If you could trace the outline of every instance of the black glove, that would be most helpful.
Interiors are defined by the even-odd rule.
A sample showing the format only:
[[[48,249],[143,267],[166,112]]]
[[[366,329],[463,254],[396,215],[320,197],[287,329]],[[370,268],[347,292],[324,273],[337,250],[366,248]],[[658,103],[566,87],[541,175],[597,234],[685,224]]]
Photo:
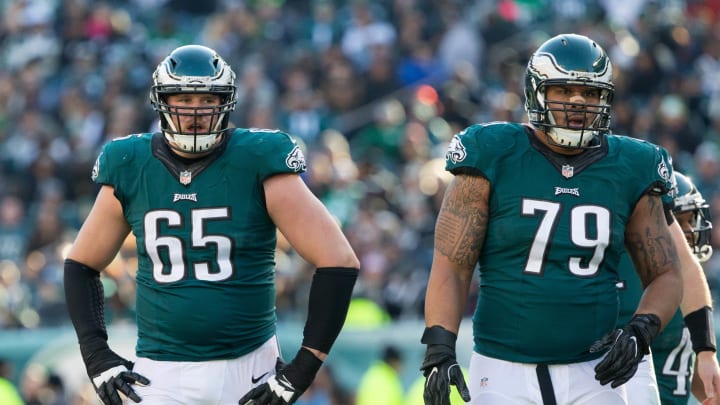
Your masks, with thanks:
[[[135,402],[141,402],[142,399],[136,394],[131,385],[136,384],[147,385],[151,383],[147,378],[137,373],[131,371],[134,365],[133,362],[126,360],[118,355],[107,347],[87,355],[83,352],[83,359],[85,362],[88,374],[95,389],[103,404],[108,405],[123,405],[123,401],[118,394],[118,390]]]
[[[424,394],[424,401],[426,405],[450,405],[450,385],[455,385],[460,395],[465,402],[470,402],[470,395],[461,368],[457,362],[455,350],[456,335],[440,326],[433,326],[425,329],[421,342],[427,345],[425,357],[421,369],[426,379]]]
[[[625,327],[612,331],[593,344],[590,349],[591,353],[600,352],[609,349],[609,351],[603,360],[598,363],[595,368],[595,377],[603,386],[611,382],[611,387],[615,388],[627,382],[634,375],[643,356],[650,353],[650,344],[660,331],[661,322],[658,316],[651,314],[640,314],[634,316]]]
[[[272,376],[264,383],[254,388],[242,397],[239,401],[239,405],[282,405],[293,404],[307,389],[311,384],[314,379],[317,372],[322,365],[322,361],[305,348],[301,348],[294,359],[287,365],[278,358],[276,366],[276,374]]]

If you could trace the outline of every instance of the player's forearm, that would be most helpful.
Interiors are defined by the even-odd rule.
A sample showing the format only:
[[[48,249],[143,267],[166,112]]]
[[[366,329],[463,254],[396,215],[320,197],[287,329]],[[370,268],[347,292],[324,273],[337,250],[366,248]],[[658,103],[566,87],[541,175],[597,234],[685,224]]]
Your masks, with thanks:
[[[674,267],[655,277],[647,286],[639,304],[636,313],[640,314],[649,313],[657,315],[661,320],[663,328],[668,323],[676,311],[682,298],[682,287],[683,281],[679,269]]]
[[[326,268],[317,268],[313,278],[308,303],[308,313],[303,333],[302,346],[307,348],[315,355],[322,360],[320,353],[328,353],[340,332],[346,318],[354,285],[358,275],[358,268]]]
[[[670,227],[671,236],[677,248],[683,280],[683,296],[680,307],[684,316],[706,306],[711,307],[713,306],[710,292],[704,272],[702,267],[688,245],[683,232],[676,220]]]
[[[691,262],[682,260],[681,264],[683,268],[683,296],[680,307],[684,316],[706,306],[713,308],[711,295],[702,269],[699,263],[694,258]]]
[[[426,326],[430,327],[438,325],[456,334],[458,330],[467,301],[469,287],[472,277],[472,272],[452,266],[443,255],[436,251],[426,293],[425,312]]]

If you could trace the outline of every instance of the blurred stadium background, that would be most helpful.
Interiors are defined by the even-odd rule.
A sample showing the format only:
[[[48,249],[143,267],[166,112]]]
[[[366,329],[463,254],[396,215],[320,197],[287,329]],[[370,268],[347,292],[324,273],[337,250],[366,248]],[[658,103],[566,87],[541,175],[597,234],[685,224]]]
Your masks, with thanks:
[[[232,120],[235,126],[280,128],[296,136],[304,145],[310,168],[304,179],[340,221],[363,264],[348,324],[330,357],[331,383],[348,393],[341,404],[350,402],[358,378],[386,343],[397,345],[404,352],[402,378],[406,387],[417,377],[422,355],[421,336],[423,296],[431,259],[433,223],[448,177],[442,169],[446,143],[453,134],[473,122],[501,120],[523,121],[522,73],[529,54],[546,39],[561,32],[577,32],[594,38],[609,52],[615,67],[616,98],[613,122],[614,132],[660,143],[671,152],[677,169],[691,176],[720,219],[720,0],[315,0],[303,1],[281,0],[0,0],[0,354],[2,374],[17,385],[28,404],[93,404],[65,309],[62,284],[62,260],[97,191],[89,176],[100,146],[116,136],[156,130],[156,118],[148,102],[149,77],[156,64],[174,47],[196,42],[215,48],[236,69],[240,99]],[[312,271],[282,240],[278,247],[277,288],[280,339],[287,351],[297,348]],[[135,263],[134,242],[130,238],[103,278],[112,343],[126,355],[132,355]],[[704,265],[714,296],[720,291],[720,254]],[[460,357],[468,359],[470,337],[466,321],[461,336]],[[715,227],[715,248],[720,244],[720,228]]]

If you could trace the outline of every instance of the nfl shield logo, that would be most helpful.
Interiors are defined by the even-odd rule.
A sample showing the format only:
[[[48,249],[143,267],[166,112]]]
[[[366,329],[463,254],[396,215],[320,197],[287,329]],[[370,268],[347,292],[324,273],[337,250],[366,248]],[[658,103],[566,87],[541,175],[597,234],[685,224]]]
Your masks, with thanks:
[[[185,170],[179,173],[179,182],[183,185],[188,185],[191,181],[192,173],[189,171]]]
[[[573,176],[574,172],[574,167],[569,165],[563,165],[561,169],[561,173],[565,178],[569,178]]]

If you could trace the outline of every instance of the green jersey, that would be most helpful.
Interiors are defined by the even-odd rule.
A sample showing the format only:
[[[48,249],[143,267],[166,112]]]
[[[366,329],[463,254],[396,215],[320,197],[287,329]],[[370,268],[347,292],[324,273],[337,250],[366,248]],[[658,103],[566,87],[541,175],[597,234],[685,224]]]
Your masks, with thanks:
[[[472,126],[453,137],[446,156],[446,169],[455,174],[466,173],[484,176],[490,181],[489,216],[485,241],[479,256],[480,292],[473,318],[474,350],[480,354],[513,362],[563,364],[585,361],[599,357],[602,353],[590,353],[588,348],[598,339],[615,327],[618,310],[617,275],[619,261],[623,251],[625,227],[638,200],[646,193],[665,194],[671,187],[670,167],[659,147],[633,138],[607,135],[600,146],[573,157],[555,154],[542,145],[526,126],[512,123],[492,123]]]
[[[111,186],[136,239],[138,258],[136,308],[138,330],[137,355],[157,360],[194,361],[235,358],[252,351],[274,335],[276,318],[274,276],[276,237],[276,228],[266,210],[262,183],[267,177],[281,173],[298,173],[305,170],[305,161],[301,150],[291,137],[279,131],[235,129],[228,132],[219,147],[206,157],[192,161],[175,157],[159,134],[144,133],[116,139],[105,145],[93,170],[93,181]]]

